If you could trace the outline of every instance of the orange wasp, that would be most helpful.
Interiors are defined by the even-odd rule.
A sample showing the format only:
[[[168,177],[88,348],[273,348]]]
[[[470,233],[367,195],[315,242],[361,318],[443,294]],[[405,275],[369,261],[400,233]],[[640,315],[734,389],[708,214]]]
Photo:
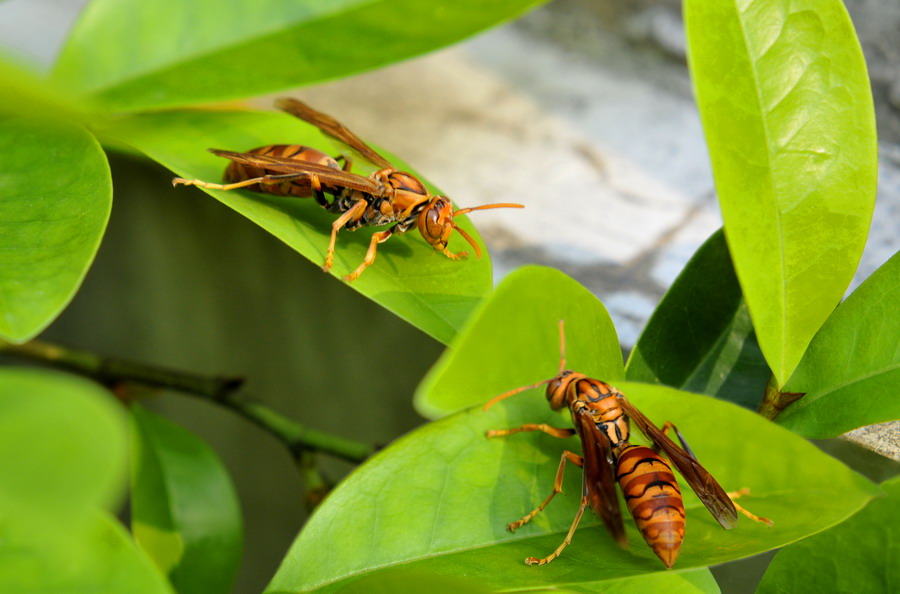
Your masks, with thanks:
[[[351,160],[343,156],[336,159],[316,149],[299,145],[272,145],[256,148],[244,153],[215,149],[209,149],[212,153],[231,160],[224,174],[225,184],[175,178],[172,185],[192,185],[210,189],[231,190],[242,188],[258,192],[297,197],[313,197],[318,204],[330,212],[340,215],[332,224],[330,241],[323,268],[327,272],[332,266],[337,235],[340,229],[354,230],[364,226],[393,225],[386,230],[373,233],[364,261],[344,279],[349,282],[355,280],[375,260],[377,245],[416,226],[427,242],[447,257],[454,260],[466,257],[468,252],[453,253],[446,248],[453,229],[459,232],[480,257],[480,249],[474,239],[454,222],[454,217],[471,211],[502,207],[523,208],[520,204],[501,203],[454,210],[451,201],[443,196],[433,196],[414,175],[399,170],[336,120],[294,99],[284,98],[276,102],[277,107],[317,127],[326,134],[347,146],[379,169],[366,177],[350,172]],[[337,159],[344,160],[343,168]]]
[[[601,381],[565,369],[563,322],[559,321],[561,357],[559,371],[553,378],[511,390],[493,398],[484,405],[485,411],[499,401],[521,392],[547,384],[546,396],[552,409],[569,408],[575,429],[558,428],[543,424],[526,424],[516,428],[487,431],[487,438],[507,436],[518,432],[541,431],[557,438],[566,438],[577,434],[582,444],[583,456],[565,450],[562,455],[552,492],[538,507],[519,520],[507,526],[512,532],[539,514],[561,490],[566,461],[583,468],[583,491],[579,509],[562,544],[545,558],[528,557],[524,562],[529,565],[548,563],[557,558],[570,542],[587,505],[600,517],[619,545],[625,547],[627,542],[615,486],[618,482],[630,511],[646,542],[667,568],[671,568],[678,556],[684,535],[685,517],[682,495],[670,466],[654,448],[629,443],[629,417],[647,438],[666,454],[713,516],[727,530],[737,525],[737,510],[756,521],[771,524],[769,520],[751,514],[732,500],[748,492],[726,493],[716,480],[701,466],[676,427],[668,421],[661,430],[654,425],[615,388]],[[665,433],[670,429],[674,430],[683,447],[676,445]]]

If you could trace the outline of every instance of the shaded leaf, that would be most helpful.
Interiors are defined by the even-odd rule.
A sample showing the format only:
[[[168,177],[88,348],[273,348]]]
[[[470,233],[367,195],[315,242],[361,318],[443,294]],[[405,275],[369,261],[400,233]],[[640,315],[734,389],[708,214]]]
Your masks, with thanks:
[[[897,387],[900,383],[900,264],[900,255],[896,254],[859,287],[836,310],[815,337],[801,363],[785,387],[785,391],[805,393],[803,397],[789,406],[776,418],[776,422],[806,437],[821,438],[833,437],[861,426],[900,419],[900,400],[897,396]]]
[[[104,232],[111,208],[112,189],[109,169],[105,156],[95,139],[84,129],[75,125],[36,119],[15,117],[0,121],[0,158],[4,164],[0,174],[0,313],[0,336],[17,343],[33,337],[53,321],[73,297],[93,260]]]
[[[842,1],[772,0],[753,2],[691,0],[684,4],[692,78],[710,152],[728,244],[762,350],[780,386],[789,378],[817,330],[841,299],[855,271],[864,246],[874,207],[877,157],[873,104],[862,53]]]
[[[757,590],[759,594],[778,593],[797,594],[827,592],[881,593],[895,591],[900,580],[900,555],[897,551],[897,544],[900,540],[900,477],[896,477],[881,484],[888,496],[871,501],[866,508],[848,520],[824,532],[780,550],[772,561]]]
[[[214,451],[192,433],[145,409],[135,405],[133,412],[135,447],[131,501],[132,530],[136,540],[181,594],[229,592],[239,564],[242,545],[242,526],[239,502],[229,475]]]
[[[580,470],[568,466],[562,495],[526,526],[511,535],[504,526],[523,515],[549,494],[563,447],[579,448],[574,439],[558,440],[544,434],[526,433],[488,441],[485,430],[518,426],[527,422],[566,425],[566,419],[550,410],[539,391],[529,391],[483,412],[479,408],[467,410],[417,429],[372,458],[337,487],[306,524],[269,587],[270,591],[297,592],[305,590],[338,591],[344,581],[392,568],[427,571],[440,575],[464,575],[496,590],[512,590],[561,586],[577,591],[608,586],[621,579],[656,574],[671,575],[647,547],[630,519],[626,521],[629,550],[620,549],[589,513],[569,546],[555,562],[543,567],[525,567],[521,561],[527,556],[548,554],[562,541],[577,508],[581,484]],[[624,383],[619,386],[644,413],[660,424],[667,419],[675,421],[706,468],[728,489],[749,487],[753,492],[742,505],[774,521],[772,528],[741,518],[734,530],[724,532],[688,488],[683,488],[688,519],[686,538],[674,572],[738,559],[784,545],[839,523],[864,505],[877,491],[877,487],[796,435],[730,403],[658,386]],[[522,381],[534,370],[521,365]]]
[[[449,341],[492,285],[489,255],[455,262],[434,251],[416,230],[392,239],[379,246],[376,261],[350,286],[440,341]],[[195,111],[177,111],[129,118],[121,122],[110,132],[183,177],[219,182],[227,161],[206,152],[209,147],[242,150],[278,143],[329,146],[317,129],[285,114],[253,112]],[[334,215],[320,208],[313,200],[274,196],[242,191],[203,190],[268,231],[319,266],[324,262]],[[372,232],[372,227],[352,232],[344,231],[338,235],[333,273],[339,276],[353,271],[364,258]],[[449,249],[460,252],[468,244],[455,233]],[[464,216],[455,220],[480,242],[477,233]],[[196,189],[176,188],[188,199],[197,198]]]
[[[451,3],[435,3],[412,0],[297,0],[290,2],[263,0],[254,3],[222,0],[176,1],[96,0],[88,5],[63,48],[54,73],[56,79],[113,111],[177,106],[259,95],[344,76],[435,50],[514,17],[543,2],[539,0],[461,0]]]
[[[415,407],[426,417],[438,417],[479,403],[515,387],[547,379],[558,373],[560,353],[558,322],[565,319],[567,364],[613,381],[623,376],[622,353],[612,321],[602,303],[584,287],[561,272],[548,268],[528,266],[509,274],[472,317],[468,324],[425,377],[415,393]]]
[[[654,312],[629,357],[626,367],[626,378],[631,381],[658,383],[728,400],[755,410],[763,394],[770,372],[756,341],[751,320],[732,266],[724,235],[721,229],[711,236],[693,256]]]
[[[80,378],[46,371],[6,368],[0,370],[0,498],[0,591],[21,593],[170,592],[167,584],[114,518],[100,508],[112,508],[123,486],[125,465],[125,425],[122,413],[101,387]]]

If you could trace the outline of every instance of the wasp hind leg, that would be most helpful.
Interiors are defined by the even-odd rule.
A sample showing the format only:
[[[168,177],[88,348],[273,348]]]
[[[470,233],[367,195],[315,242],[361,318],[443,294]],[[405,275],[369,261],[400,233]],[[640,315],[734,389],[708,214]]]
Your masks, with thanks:
[[[772,521],[768,519],[754,514],[737,503],[735,500],[743,496],[747,496],[751,493],[749,488],[743,488],[736,491],[726,493],[731,500],[737,511],[756,522],[769,525],[773,525]],[[667,421],[662,428],[663,433],[667,434],[669,430],[673,430],[680,442],[683,449],[696,461],[697,459],[693,452],[690,448],[682,434],[672,422]]]
[[[750,495],[750,489],[745,487],[734,492],[728,492],[727,494],[732,501],[736,510],[752,520],[759,523],[763,523],[770,526],[774,524],[770,519],[756,515],[744,508],[734,500],[741,497]]]
[[[177,177],[172,180],[173,186],[181,185],[202,187],[208,189],[216,189],[226,191],[237,189],[258,184],[265,185],[274,185],[300,178],[310,178],[312,185],[321,187],[315,174],[304,173],[296,173],[273,175],[267,175],[226,184],[222,184],[202,181],[197,179],[188,179]]]

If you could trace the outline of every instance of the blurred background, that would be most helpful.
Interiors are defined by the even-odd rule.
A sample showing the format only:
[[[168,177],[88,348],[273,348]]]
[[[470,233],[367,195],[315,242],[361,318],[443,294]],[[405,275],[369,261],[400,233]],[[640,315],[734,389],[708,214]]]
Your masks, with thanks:
[[[528,206],[523,212],[481,212],[471,216],[491,249],[496,280],[521,264],[551,265],[578,279],[602,300],[614,318],[624,350],[630,349],[660,298],[698,246],[721,225],[702,131],[691,93],[678,0],[556,0],[525,18],[444,50],[380,70],[289,93],[336,117],[359,135],[399,155],[462,206],[515,200]],[[370,443],[385,444],[424,421],[410,406],[413,389],[442,351],[442,345],[362,297],[249,222],[199,191],[170,188],[171,173],[130,156],[112,157],[115,200],[108,231],[94,265],[73,303],[41,338],[97,352],[205,374],[246,376],[248,392],[305,425]],[[220,453],[236,481],[246,520],[245,560],[235,591],[260,591],[304,521],[301,481],[287,452],[273,438],[229,412],[180,395],[163,395],[155,408],[205,438]],[[881,153],[879,194],[870,238],[852,289],[900,248],[900,43],[900,6],[892,0],[846,1],[864,46],[876,101]],[[8,0],[0,4],[0,48],[45,65],[51,64],[83,0]],[[856,431],[851,439],[899,460],[897,424]],[[325,474],[335,481],[352,468],[336,460],[321,460]],[[253,100],[254,108],[269,109],[271,96]]]

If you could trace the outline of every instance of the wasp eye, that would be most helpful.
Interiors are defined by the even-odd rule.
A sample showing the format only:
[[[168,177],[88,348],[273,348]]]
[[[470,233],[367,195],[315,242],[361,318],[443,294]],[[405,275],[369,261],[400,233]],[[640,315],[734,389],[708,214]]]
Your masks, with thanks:
[[[438,209],[434,208],[427,211],[426,216],[426,226],[429,236],[437,238],[440,238],[442,233],[442,226],[440,223],[440,214]]]

